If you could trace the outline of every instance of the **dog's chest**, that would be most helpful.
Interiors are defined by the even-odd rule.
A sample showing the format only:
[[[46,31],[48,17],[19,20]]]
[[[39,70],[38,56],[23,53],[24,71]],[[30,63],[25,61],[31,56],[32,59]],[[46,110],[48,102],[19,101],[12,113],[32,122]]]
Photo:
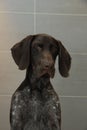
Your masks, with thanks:
[[[37,93],[32,94],[34,93],[32,93],[29,97],[28,104],[27,105],[27,109],[28,117],[27,115],[28,120],[33,120],[34,121],[39,120],[41,113],[41,112],[43,108],[43,101],[39,99],[39,95],[37,95]]]
[[[52,91],[50,91],[54,93],[50,93],[48,90],[43,91],[41,92],[37,90],[32,91],[31,92],[29,88],[27,88],[25,89],[20,92],[16,92],[15,96],[17,97],[15,99],[14,97],[14,102],[12,110],[13,117],[13,121],[15,118],[15,116],[17,120],[14,121],[20,120],[19,121],[20,123],[21,119],[23,124],[24,130],[38,130],[43,128],[41,127],[45,128],[46,125],[47,127],[47,129],[46,130],[48,130],[49,126],[51,129],[51,122],[54,127],[55,124],[55,127],[60,127],[56,125],[58,125],[58,120],[60,120],[61,116],[60,105],[59,100],[57,96],[52,89]],[[15,106],[16,104],[16,108]],[[46,129],[42,129],[44,130]]]
[[[28,121],[39,121],[44,117],[51,112],[51,114],[52,114],[56,115],[56,111],[57,111],[59,105],[59,101],[58,101],[57,97],[51,96],[48,91],[46,91],[40,92],[36,90],[32,92],[31,91],[30,93],[28,88],[25,96],[24,94],[24,99],[23,99],[25,104],[24,107],[23,113],[25,117],[27,120]]]
[[[26,94],[24,99],[25,101],[24,100],[25,104],[26,107],[25,108],[25,113],[27,113],[27,117],[25,117],[29,120],[31,120],[35,121],[40,120],[42,114],[44,110],[45,104],[47,100],[46,98],[46,94],[44,98],[43,95],[39,92],[35,90],[35,91],[29,93],[29,92]]]

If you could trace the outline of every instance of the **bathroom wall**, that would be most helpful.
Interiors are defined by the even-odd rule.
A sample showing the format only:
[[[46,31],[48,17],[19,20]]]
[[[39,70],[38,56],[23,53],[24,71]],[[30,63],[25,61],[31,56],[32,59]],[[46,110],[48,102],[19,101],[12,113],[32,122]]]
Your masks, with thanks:
[[[16,89],[20,84],[24,78],[25,74],[25,71],[20,71],[14,62],[11,56],[10,48],[16,43],[28,35],[32,34],[41,33],[46,33],[51,35],[60,40],[70,53],[72,57],[72,65],[69,78],[65,78],[61,77],[58,71],[58,66],[56,61],[56,72],[55,77],[52,81],[54,87],[60,98],[62,113],[62,130],[87,130],[87,0],[23,0],[0,0],[0,130],[8,130],[10,129],[9,120],[9,113],[11,97],[14,92]]]

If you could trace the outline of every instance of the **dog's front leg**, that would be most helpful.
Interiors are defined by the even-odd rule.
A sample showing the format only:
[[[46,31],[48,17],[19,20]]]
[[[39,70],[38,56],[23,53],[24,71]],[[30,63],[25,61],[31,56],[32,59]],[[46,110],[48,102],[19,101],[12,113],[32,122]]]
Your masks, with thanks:
[[[22,114],[23,107],[24,103],[23,105],[23,99],[22,101],[20,92],[16,92],[13,96],[12,99],[10,113],[10,118],[11,130],[23,130],[24,122]]]

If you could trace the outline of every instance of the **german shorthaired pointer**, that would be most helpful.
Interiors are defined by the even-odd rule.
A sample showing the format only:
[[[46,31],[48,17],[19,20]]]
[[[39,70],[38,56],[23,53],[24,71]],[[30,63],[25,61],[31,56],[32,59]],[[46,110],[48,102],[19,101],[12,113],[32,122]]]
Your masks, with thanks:
[[[58,61],[59,65],[59,70],[60,74],[64,77],[68,77],[71,64],[71,58],[69,54],[65,48],[59,40],[57,40],[50,36],[46,34],[38,34],[36,35],[31,35],[27,37],[20,42],[13,46],[11,50],[13,58],[16,64],[18,65],[19,69],[23,70],[26,69],[26,75],[25,79],[15,92],[12,97],[10,112],[10,118],[11,130],[61,130],[61,110],[60,105],[59,98],[54,90],[49,78],[53,78],[55,73],[55,67],[54,67],[57,54],[59,57]]]

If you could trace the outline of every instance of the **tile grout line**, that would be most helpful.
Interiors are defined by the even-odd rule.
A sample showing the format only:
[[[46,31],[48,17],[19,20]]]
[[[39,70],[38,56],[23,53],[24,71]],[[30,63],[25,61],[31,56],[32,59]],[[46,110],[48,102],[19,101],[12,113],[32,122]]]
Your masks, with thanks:
[[[34,0],[34,34],[36,34],[36,0]]]
[[[20,11],[22,12],[18,11],[19,12],[15,11],[0,11],[0,14],[27,14],[25,15],[30,14],[34,14],[37,15],[35,14],[40,15],[53,15],[66,16],[87,16],[87,14],[76,14],[70,13],[72,14],[68,13],[49,13],[45,12],[47,13],[43,12],[36,12],[36,0],[34,0],[34,12],[24,12]]]
[[[6,97],[4,96],[8,97],[11,97],[13,95],[9,94],[0,94],[0,97]]]
[[[11,11],[0,11],[0,14],[26,14],[24,15],[32,14],[33,16],[34,12],[23,12]]]
[[[63,98],[83,98],[81,99],[87,98],[87,96],[63,96],[61,95],[58,97]]]
[[[80,53],[76,52],[78,53],[74,52],[76,53],[70,52],[71,55],[83,55],[83,56],[87,55],[87,53],[83,53],[83,52]]]
[[[57,16],[55,15],[64,16],[87,16],[87,14],[78,14],[70,13],[72,14],[68,13],[49,13],[45,12],[47,13],[41,12],[36,12],[36,14],[41,15],[53,15]]]

